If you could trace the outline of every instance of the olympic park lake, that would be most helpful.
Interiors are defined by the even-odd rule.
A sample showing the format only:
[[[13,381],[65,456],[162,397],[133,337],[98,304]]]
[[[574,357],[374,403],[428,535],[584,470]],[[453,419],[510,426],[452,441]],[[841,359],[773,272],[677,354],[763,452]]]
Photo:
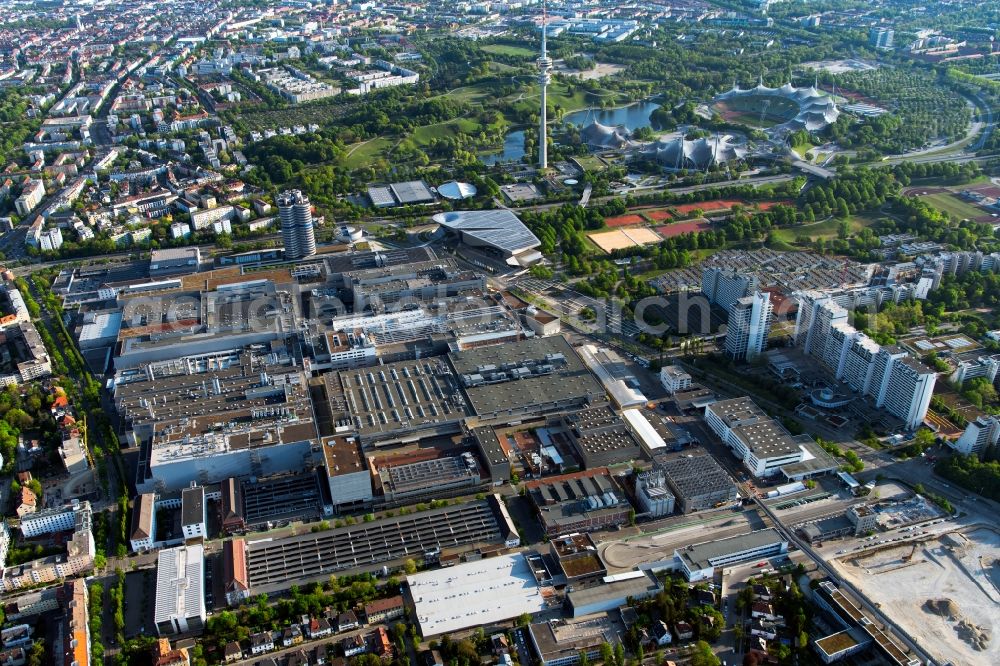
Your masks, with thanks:
[[[563,122],[578,126],[586,126],[594,121],[608,126],[623,125],[631,131],[651,125],[650,118],[653,111],[660,107],[659,103],[648,100],[624,106],[606,109],[586,109],[566,114],[563,118]],[[509,131],[505,137],[503,149],[499,152],[480,155],[480,160],[487,165],[493,165],[499,163],[520,161],[526,154],[524,143],[525,133],[523,129]]]

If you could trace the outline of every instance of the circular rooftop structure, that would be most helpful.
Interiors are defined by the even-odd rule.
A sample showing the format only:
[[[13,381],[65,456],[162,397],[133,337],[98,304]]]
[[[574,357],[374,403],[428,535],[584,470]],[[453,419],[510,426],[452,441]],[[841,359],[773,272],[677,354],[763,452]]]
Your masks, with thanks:
[[[815,406],[826,409],[836,409],[844,406],[848,404],[853,400],[849,395],[836,394],[831,388],[822,388],[814,390],[810,394],[810,400]]]
[[[467,199],[475,196],[477,192],[477,188],[473,185],[469,183],[457,181],[450,181],[442,184],[438,188],[438,193],[443,197],[450,200],[458,200]]]
[[[832,96],[812,86],[805,88],[794,87],[789,82],[778,88],[770,88],[762,83],[753,88],[743,89],[737,86],[715,98],[715,103],[739,114],[756,116],[778,122],[776,126],[792,130],[805,129],[809,131],[818,131],[836,122],[840,114]],[[755,118],[748,124],[757,124]],[[739,122],[739,118],[728,118],[734,121]]]

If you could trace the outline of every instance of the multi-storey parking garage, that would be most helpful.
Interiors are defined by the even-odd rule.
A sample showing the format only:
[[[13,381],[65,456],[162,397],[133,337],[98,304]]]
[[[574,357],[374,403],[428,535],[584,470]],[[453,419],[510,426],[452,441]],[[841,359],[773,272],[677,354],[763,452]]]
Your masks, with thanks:
[[[326,579],[332,574],[351,569],[375,568],[381,565],[408,558],[421,559],[428,553],[437,554],[444,548],[501,543],[507,540],[511,529],[498,510],[495,497],[487,499],[353,526],[248,544],[247,563],[252,594],[266,593],[284,590],[294,583],[299,584]]]

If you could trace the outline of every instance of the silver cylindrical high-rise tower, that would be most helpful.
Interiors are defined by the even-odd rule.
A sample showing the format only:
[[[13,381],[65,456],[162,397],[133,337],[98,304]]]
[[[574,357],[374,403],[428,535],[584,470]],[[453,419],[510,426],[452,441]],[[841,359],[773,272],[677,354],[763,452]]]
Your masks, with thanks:
[[[286,258],[295,259],[315,254],[316,246],[311,209],[311,205],[308,198],[298,190],[288,190],[278,196],[276,201],[279,211],[279,216],[281,223],[281,232]]]

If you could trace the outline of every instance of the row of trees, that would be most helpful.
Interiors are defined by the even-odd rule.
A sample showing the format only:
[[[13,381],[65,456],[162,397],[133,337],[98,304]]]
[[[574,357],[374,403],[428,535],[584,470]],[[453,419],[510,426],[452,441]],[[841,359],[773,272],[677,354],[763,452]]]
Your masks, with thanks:
[[[959,455],[943,458],[936,464],[935,469],[936,473],[960,486],[996,501],[1000,501],[1000,452],[994,446],[983,453],[982,459],[976,455]]]

